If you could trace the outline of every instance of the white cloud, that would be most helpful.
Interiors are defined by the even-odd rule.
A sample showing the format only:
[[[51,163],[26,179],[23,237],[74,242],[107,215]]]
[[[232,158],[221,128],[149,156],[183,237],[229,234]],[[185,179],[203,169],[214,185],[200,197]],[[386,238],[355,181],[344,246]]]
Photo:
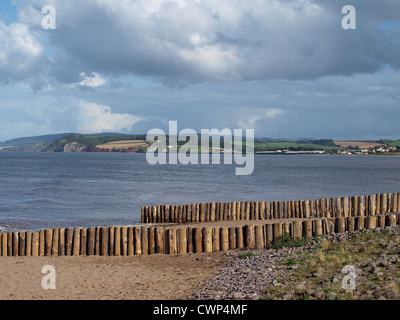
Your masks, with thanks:
[[[105,79],[102,78],[99,74],[94,72],[89,75],[87,75],[83,72],[79,74],[83,79],[79,84],[79,85],[84,86],[94,87],[98,87],[108,83],[109,81]]]
[[[126,132],[131,130],[134,124],[144,119],[143,118],[130,114],[126,114],[112,113],[110,106],[99,105],[95,103],[90,103],[82,101],[80,103],[80,108],[78,114],[78,124],[77,131],[84,133],[111,132]]]
[[[12,23],[7,26],[0,19],[0,82],[6,83],[11,81],[22,80],[32,77],[39,71],[40,73],[43,61],[43,47],[40,41],[34,33],[33,34],[27,25],[20,23]]]
[[[267,120],[272,120],[287,112],[282,109],[277,108],[261,109],[247,108],[243,108],[242,113],[243,111],[247,114],[250,114],[250,116],[243,116],[242,119],[237,122],[239,128],[252,129],[256,129],[259,125],[263,125],[269,121]]]

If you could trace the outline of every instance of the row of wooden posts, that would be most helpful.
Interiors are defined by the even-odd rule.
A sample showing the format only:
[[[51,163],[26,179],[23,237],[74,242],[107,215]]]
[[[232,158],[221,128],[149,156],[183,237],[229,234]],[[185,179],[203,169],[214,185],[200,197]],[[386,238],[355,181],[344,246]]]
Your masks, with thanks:
[[[218,203],[209,203],[182,205],[167,205],[147,206],[141,208],[141,219],[142,223],[182,223],[235,220],[257,220],[280,219],[307,218],[323,218],[350,217],[383,215],[389,213],[400,211],[400,193],[385,193],[373,195],[331,198],[312,200],[264,202],[240,202]]]
[[[81,255],[118,256],[127,256],[157,254],[179,254],[226,251],[231,249],[250,248],[268,248],[284,234],[289,234],[292,239],[307,237],[365,229],[372,229],[379,227],[394,226],[399,223],[399,214],[389,214],[389,215],[327,218],[299,219],[285,223],[268,221],[231,227],[199,227],[187,225],[171,226],[137,226],[115,227],[73,228],[59,228],[42,230],[37,232],[25,231],[17,231],[0,234],[0,256],[77,256]]]

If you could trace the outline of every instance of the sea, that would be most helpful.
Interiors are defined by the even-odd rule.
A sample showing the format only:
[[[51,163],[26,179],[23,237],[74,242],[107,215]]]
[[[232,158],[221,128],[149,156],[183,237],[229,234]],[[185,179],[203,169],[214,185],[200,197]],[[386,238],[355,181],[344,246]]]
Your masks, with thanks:
[[[188,204],[213,202],[309,200],[322,198],[400,192],[400,156],[327,155],[295,155],[255,154],[254,172],[247,176],[239,176],[235,174],[236,164],[207,165],[203,164],[151,165],[147,162],[145,154],[125,153],[44,153],[0,152],[0,231],[33,230],[61,227],[118,226],[140,224],[141,207],[165,204]]]

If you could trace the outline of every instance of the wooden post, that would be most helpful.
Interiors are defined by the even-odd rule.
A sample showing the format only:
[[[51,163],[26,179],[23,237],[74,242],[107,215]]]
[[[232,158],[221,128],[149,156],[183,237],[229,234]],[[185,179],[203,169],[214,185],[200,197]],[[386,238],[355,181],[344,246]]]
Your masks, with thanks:
[[[282,233],[282,223],[274,223],[273,226],[273,241],[276,242],[280,237],[281,239]]]
[[[301,217],[300,206],[300,201],[295,201],[295,218],[299,218]]]
[[[31,231],[27,231],[26,234],[26,256],[31,256],[32,254],[32,233]],[[0,235],[0,242],[1,244],[2,238],[1,233]],[[0,252],[2,249],[2,247],[0,247]]]
[[[314,236],[322,236],[323,234],[322,224],[322,220],[320,219],[315,219],[317,220],[313,220],[313,227],[314,233],[313,231]]]
[[[335,232],[338,233],[343,233],[345,230],[345,218],[339,217],[335,219]]]
[[[398,210],[398,194],[396,193],[393,194],[392,206],[393,212],[396,212],[397,214]]]
[[[155,237],[156,239],[156,243],[155,252],[158,253],[164,253],[164,228],[162,227],[157,227],[156,229],[156,233]]]
[[[187,209],[186,211],[187,206],[185,205],[183,205],[182,208],[182,223],[187,223]]]
[[[203,246],[204,250],[203,251],[207,253],[211,253],[213,251],[212,240],[212,228],[208,227],[204,227],[202,231],[203,231]]]
[[[263,220],[265,219],[265,202],[260,202],[260,219]]]
[[[270,219],[270,204],[269,202],[265,202],[265,219],[268,219],[266,220]]]
[[[236,220],[236,216],[237,202],[232,202],[232,207],[231,220]]]
[[[250,220],[255,220],[255,202],[250,202]]]
[[[303,228],[302,233],[304,238],[309,239],[313,238],[312,237],[312,221],[310,220],[306,220],[308,221],[303,221]]]
[[[246,240],[245,247],[250,248],[254,248],[255,246],[255,230],[254,225],[246,225],[245,228],[245,232],[246,236],[245,238]]]
[[[320,202],[320,216],[326,218],[327,216],[326,201],[325,199],[321,199],[319,200]]]
[[[292,228],[292,238],[294,239],[298,239],[302,238],[302,225],[301,221],[293,221]]]
[[[381,213],[381,196],[380,194],[376,194],[376,215],[380,215]]]
[[[381,214],[386,214],[388,212],[387,209],[387,194],[385,193],[383,194],[381,194]]]
[[[8,232],[7,235],[7,248],[8,256],[13,256],[13,234],[12,232]]]
[[[310,216],[310,202],[308,201],[304,201],[304,206],[305,218],[309,218]]]
[[[391,193],[387,193],[387,211],[388,213],[392,213],[393,211],[393,194]]]
[[[121,254],[121,228],[120,226],[116,226],[114,229],[114,255],[116,256],[120,256]]]
[[[355,231],[356,225],[355,221],[355,217],[348,217],[347,220],[348,218],[347,224],[348,228],[347,226],[347,231],[351,232]]]
[[[87,255],[87,229],[82,229],[81,232],[81,241],[80,254],[83,255]]]
[[[134,256],[135,252],[134,247],[134,228],[133,226],[129,226],[127,231],[128,235],[127,234],[128,248],[128,253],[127,251],[128,256]],[[157,250],[156,248],[156,252],[157,254]]]
[[[201,204],[200,205],[200,222],[205,222],[205,204],[203,203]]]
[[[260,220],[260,207],[259,202],[254,202],[254,220]]]
[[[93,227],[89,227],[88,230],[88,239],[87,254],[90,256],[95,254],[95,233],[96,235],[95,228]],[[61,235],[61,228],[60,231],[60,239],[62,238]],[[61,246],[61,241],[60,244]]]
[[[197,227],[193,229],[193,234],[194,242],[193,240],[194,246],[194,253],[199,253],[203,251],[202,244],[202,229]]]
[[[24,231],[20,231],[19,234],[19,256],[26,256],[26,232]]]
[[[381,228],[385,228],[386,224],[386,217],[387,216],[382,215],[378,216],[378,226]]]
[[[218,215],[219,219],[217,220],[222,221],[224,220],[224,203],[219,203],[218,205],[219,209],[219,213]]]
[[[280,202],[275,201],[274,204],[274,219],[279,219],[280,217],[280,209],[279,211],[280,207],[279,204]]]
[[[115,246],[115,228],[114,226],[110,226],[109,228],[108,243],[108,255],[110,256],[114,256]]]
[[[7,240],[8,238],[7,233],[2,233],[4,234],[0,234],[0,237],[2,237],[2,256],[8,256]],[[33,239],[32,242],[33,244]]]
[[[192,222],[192,205],[187,205],[186,208],[187,218],[187,222],[190,222],[188,223]]]
[[[365,229],[365,217],[361,216],[357,216],[359,217],[356,217],[356,230],[361,230]]]
[[[386,216],[386,225],[387,227],[391,227],[396,226],[396,215],[392,214],[390,214]]]
[[[103,227],[96,227],[95,232],[95,255],[100,255],[101,253],[101,228]]]
[[[232,202],[228,202],[228,220],[233,220],[233,214],[232,210],[233,208],[233,204]]]
[[[213,252],[219,252],[220,250],[220,229],[219,227],[215,227],[214,229],[213,227],[213,238],[212,236],[213,242]]]
[[[185,254],[188,252],[187,249],[187,228],[181,228],[177,230],[178,242],[177,240],[178,248],[178,254]],[[212,250],[212,243],[211,245],[211,252]]]
[[[240,217],[240,204],[242,203],[238,202],[234,202],[235,206],[234,211],[235,213],[234,220],[241,220]]]
[[[359,207],[358,212],[359,216],[365,216],[365,204],[364,206],[365,197],[363,196],[358,197],[359,199]]]
[[[400,210],[400,193],[397,193],[397,212],[399,212]]]
[[[65,242],[66,238],[66,232],[65,228],[60,228],[58,234],[59,232],[58,249],[58,255],[61,256],[65,256],[66,246]],[[32,241],[32,245],[33,247],[33,243]]]
[[[122,228],[121,226],[121,255],[126,256],[128,255],[128,230],[127,226],[123,226]]]
[[[343,215],[346,219],[349,215],[349,199],[348,197],[344,197],[342,198],[343,208]]]
[[[240,249],[244,248],[244,240],[243,231],[243,227],[240,226],[236,228],[236,234],[237,244],[237,248]]]
[[[282,223],[282,235],[285,235],[286,234],[290,235],[290,223],[288,222],[286,223]]]
[[[39,231],[39,256],[44,256],[45,254],[45,230],[43,229]]]
[[[282,212],[282,218],[285,219],[287,218],[288,210],[288,201],[283,201],[282,203],[283,207]]]
[[[359,198],[358,196],[354,196],[353,198],[352,196],[353,212],[353,216],[355,217],[359,216],[358,210],[359,208]]]
[[[220,247],[221,251],[225,251],[229,250],[229,229],[226,227],[222,227],[220,230],[220,238],[221,242]]]
[[[371,195],[370,197],[369,195],[369,216],[375,216],[376,214],[376,197],[375,195]]]
[[[211,221],[215,221],[216,211],[216,203],[212,203],[211,206],[210,222]]]
[[[135,227],[134,230],[134,249],[135,255],[142,255],[141,237],[141,227]]]
[[[264,248],[265,247],[264,240],[263,226],[261,225],[256,225],[255,228],[255,247],[258,249]]]
[[[54,228],[52,234],[53,234],[52,249],[52,255],[57,256],[58,256],[59,240],[59,235],[60,233],[59,228]]]
[[[109,252],[108,253],[109,235],[109,228],[107,227],[102,227],[100,233],[101,240],[100,241],[100,255],[103,256],[107,256]],[[74,251],[73,255],[77,255],[77,247],[78,249],[79,239],[78,241],[74,241]],[[79,228],[76,228],[75,237],[75,239],[77,239],[77,235],[79,235]]]
[[[377,225],[377,217],[375,216],[368,216],[367,219],[367,228],[370,229],[376,229]]]
[[[188,253],[192,253],[194,252],[193,249],[194,244],[193,243],[193,227],[188,227],[187,230],[187,249]]]
[[[174,228],[168,228],[167,231],[167,235],[168,243],[167,241],[168,249],[168,253],[171,255],[175,255],[177,254],[177,250],[176,231],[178,231]]]
[[[33,232],[32,235],[32,256],[39,256],[39,232]],[[4,240],[4,234],[3,236],[3,242]],[[3,252],[4,250],[4,245],[3,247]]]
[[[265,244],[266,248],[270,248],[272,246],[273,242],[273,229],[272,224],[268,224],[265,226],[266,236],[266,242]]]
[[[73,232],[74,232],[73,228],[67,228],[66,231],[66,241],[65,248],[66,246],[65,254],[66,256],[70,256],[72,255],[73,237]]]
[[[83,228],[77,227],[74,231],[73,247],[72,254],[74,256],[78,256],[80,253],[80,241],[81,229]],[[108,230],[107,231],[108,233]]]
[[[340,197],[338,197],[337,199],[336,197],[335,209],[336,213],[336,217],[342,217],[344,216],[342,210],[342,202]]]
[[[229,230],[229,248],[231,249],[235,249],[237,248],[237,244],[236,229],[235,227],[230,227]]]
[[[250,220],[250,202],[245,202],[245,220]]]
[[[142,255],[148,255],[149,251],[148,242],[148,227],[142,227],[141,243],[142,245]],[[175,241],[176,239],[176,234],[175,236]],[[176,254],[176,253],[177,252],[173,253]],[[175,228],[174,230],[176,230]]]

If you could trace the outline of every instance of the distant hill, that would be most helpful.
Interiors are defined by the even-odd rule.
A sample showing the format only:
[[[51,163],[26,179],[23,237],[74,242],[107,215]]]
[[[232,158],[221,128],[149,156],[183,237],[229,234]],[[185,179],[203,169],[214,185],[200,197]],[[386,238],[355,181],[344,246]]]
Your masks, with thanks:
[[[0,143],[0,146],[20,146],[32,144],[49,143],[54,141],[64,136],[70,134],[68,133],[64,133],[60,134],[55,134],[39,136],[29,137],[25,137],[9,140],[5,142]]]
[[[71,134],[62,137],[48,144],[42,151],[49,152],[90,152],[96,150],[97,146],[106,144],[111,142],[118,141],[145,140],[146,140],[146,135],[131,135],[125,134],[108,133],[104,134],[93,134],[89,135]]]
[[[5,146],[22,146],[27,145],[47,143],[51,143],[66,136],[73,135],[80,135],[82,134],[74,133],[62,133],[58,134],[52,134],[39,136],[27,137],[18,138],[10,140],[4,142],[0,142],[0,146],[4,147]],[[85,136],[123,136],[126,134],[116,133],[111,132],[109,133],[101,133],[82,135]]]

